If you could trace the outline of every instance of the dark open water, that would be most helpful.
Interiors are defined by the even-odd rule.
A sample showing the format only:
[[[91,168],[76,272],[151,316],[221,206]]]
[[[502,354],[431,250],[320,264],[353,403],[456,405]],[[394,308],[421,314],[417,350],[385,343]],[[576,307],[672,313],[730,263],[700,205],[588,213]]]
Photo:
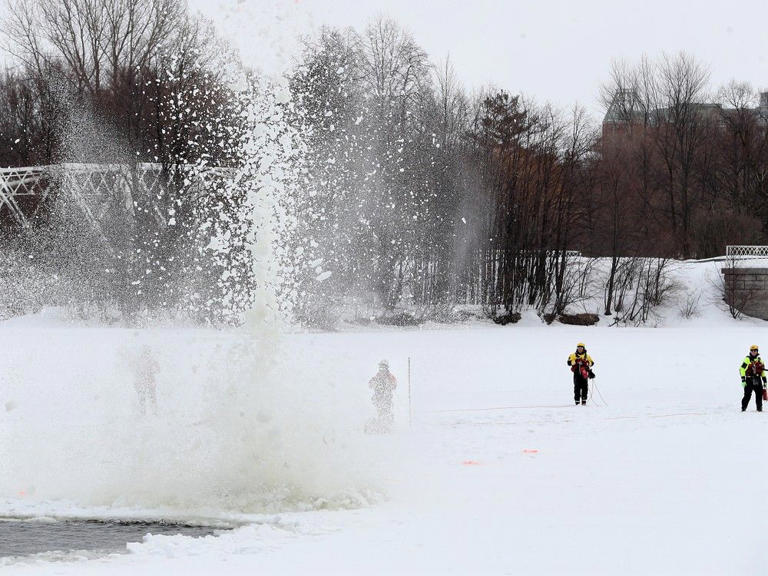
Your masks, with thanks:
[[[161,523],[82,520],[62,520],[51,522],[9,519],[0,520],[0,557],[21,556],[46,552],[65,552],[78,550],[112,552],[126,551],[127,542],[140,542],[146,534],[183,535],[197,537],[210,536],[221,529],[215,528]]]

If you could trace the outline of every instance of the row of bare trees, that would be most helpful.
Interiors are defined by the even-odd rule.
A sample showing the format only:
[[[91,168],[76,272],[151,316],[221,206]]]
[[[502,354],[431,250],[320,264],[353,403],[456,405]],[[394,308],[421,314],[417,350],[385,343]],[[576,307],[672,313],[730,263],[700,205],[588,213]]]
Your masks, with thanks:
[[[298,314],[309,323],[325,323],[353,303],[364,311],[408,309],[418,315],[437,314],[459,303],[480,304],[494,317],[532,307],[544,314],[563,313],[578,295],[583,261],[573,253],[610,258],[604,311],[610,314],[626,304],[627,263],[639,257],[688,258],[719,254],[727,243],[765,242],[768,215],[768,99],[759,107],[749,86],[734,83],[711,95],[706,69],[686,54],[614,67],[602,93],[607,113],[600,131],[580,107],[565,113],[502,90],[485,90],[469,96],[461,87],[448,60],[434,66],[412,36],[391,20],[379,18],[362,31],[327,29],[309,40],[288,81],[293,102],[283,110],[301,142],[301,188],[292,192],[296,218],[289,244],[296,255]],[[18,66],[0,81],[0,165],[82,162],[160,163],[165,182],[157,195],[133,193],[124,217],[132,224],[111,240],[116,260],[93,259],[95,269],[122,270],[120,284],[129,291],[138,281],[142,289],[137,306],[173,307],[185,300],[179,277],[198,287],[196,298],[210,306],[222,296],[203,277],[251,280],[247,273],[231,274],[224,267],[243,269],[247,226],[236,218],[244,196],[228,197],[222,187],[210,182],[202,189],[189,177],[213,166],[239,168],[246,160],[237,145],[246,135],[248,114],[227,73],[238,64],[207,23],[189,16],[181,0],[11,0],[3,37]],[[203,264],[206,246],[229,225],[238,230],[237,258],[213,270]]]
[[[432,312],[459,302],[482,304],[493,315],[531,305],[542,311],[565,308],[567,253],[585,231],[590,158],[594,153],[594,134],[583,111],[577,108],[569,117],[501,91],[487,91],[470,98],[462,89],[448,60],[434,67],[410,35],[390,20],[378,19],[362,33],[325,29],[319,37],[308,42],[303,59],[291,77],[291,87],[308,134],[307,151],[310,189],[303,205],[303,235],[334,276],[316,282],[310,273],[306,283],[306,316],[326,315],[329,308],[346,306],[351,300],[389,310],[406,303],[418,310]]]
[[[355,297],[391,309],[406,301],[427,308],[466,302],[484,305],[492,316],[531,306],[543,313],[561,313],[574,298],[572,252],[609,257],[605,310],[608,314],[624,304],[615,300],[623,268],[638,257],[701,258],[723,253],[726,244],[765,242],[768,202],[765,174],[768,167],[768,99],[760,107],[749,86],[733,83],[713,94],[709,90],[707,69],[686,54],[643,60],[636,66],[616,64],[602,92],[607,113],[600,131],[577,106],[568,115],[498,89],[469,96],[461,89],[448,62],[432,66],[410,36],[389,20],[377,20],[362,33],[329,29],[307,44],[304,57],[291,79],[294,96],[306,112],[302,119],[311,134],[308,144],[312,191],[308,204],[305,233],[321,248],[315,251],[330,263],[336,278],[308,285],[307,293],[320,299],[320,309]]]
[[[615,65],[610,83],[604,87],[604,98],[608,111],[600,151],[601,188],[597,206],[606,207],[621,234],[612,253],[632,251],[686,258],[721,255],[726,244],[751,244],[765,239],[768,210],[768,189],[765,177],[768,169],[768,103],[763,96],[761,101],[748,85],[733,82],[714,93],[709,92],[707,70],[688,55],[680,55],[674,58],[665,57],[655,62],[644,60],[634,67]],[[620,191],[610,207],[613,191]]]

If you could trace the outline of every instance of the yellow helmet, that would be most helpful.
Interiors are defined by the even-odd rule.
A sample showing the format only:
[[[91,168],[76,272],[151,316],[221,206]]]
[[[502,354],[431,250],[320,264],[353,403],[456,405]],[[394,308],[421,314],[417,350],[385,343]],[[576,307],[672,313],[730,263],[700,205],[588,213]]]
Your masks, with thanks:
[[[751,345],[750,347],[750,351],[755,351],[759,350],[758,346],[756,345]]]
[[[584,343],[583,342],[579,342],[578,344],[577,342],[577,348],[580,347],[584,348],[586,347]]]

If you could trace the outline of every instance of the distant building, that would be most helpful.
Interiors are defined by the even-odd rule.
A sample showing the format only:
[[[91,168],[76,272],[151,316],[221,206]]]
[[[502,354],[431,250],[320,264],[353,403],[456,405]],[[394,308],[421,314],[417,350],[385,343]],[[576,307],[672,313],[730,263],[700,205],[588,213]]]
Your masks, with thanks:
[[[637,129],[644,130],[671,121],[674,113],[674,108],[648,108],[633,90],[622,89],[616,93],[607,110],[602,122],[602,134],[604,142],[614,137],[628,133]],[[715,103],[694,103],[695,110],[703,117],[722,124],[727,120],[728,116],[736,113],[735,109],[723,108],[721,104]],[[757,107],[750,109],[759,125],[768,127],[768,92],[761,92],[759,96],[759,103]]]

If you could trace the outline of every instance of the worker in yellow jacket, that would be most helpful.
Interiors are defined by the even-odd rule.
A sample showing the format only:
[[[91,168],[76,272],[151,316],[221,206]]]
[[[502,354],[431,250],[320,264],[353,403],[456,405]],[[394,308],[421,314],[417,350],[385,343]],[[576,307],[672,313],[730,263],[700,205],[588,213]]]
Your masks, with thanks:
[[[584,342],[578,342],[576,351],[569,356],[567,363],[573,373],[574,389],[574,399],[576,405],[585,405],[587,400],[588,392],[588,380],[596,377],[591,367],[595,364],[593,360],[588,354]]]
[[[766,376],[765,367],[759,355],[759,350],[757,345],[752,345],[748,354],[745,358],[740,366],[741,383],[744,388],[744,393],[741,404],[742,411],[745,411],[749,403],[753,390],[755,394],[756,406],[757,411],[762,411],[763,391],[766,387]]]

